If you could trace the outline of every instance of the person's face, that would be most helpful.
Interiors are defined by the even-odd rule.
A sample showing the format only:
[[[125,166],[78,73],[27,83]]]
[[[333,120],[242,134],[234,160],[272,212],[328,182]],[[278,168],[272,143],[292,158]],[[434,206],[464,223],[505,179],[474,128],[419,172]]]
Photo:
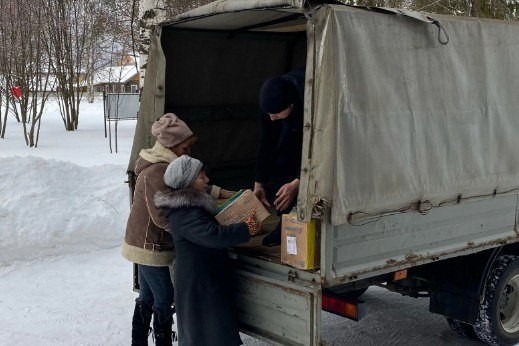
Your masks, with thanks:
[[[292,103],[289,107],[282,111],[277,113],[269,113],[270,118],[272,121],[286,119],[291,113],[293,109],[293,105]]]
[[[192,188],[198,191],[205,192],[208,186],[209,179],[206,175],[205,171],[202,170],[194,181],[192,185]]]
[[[185,141],[171,148],[171,152],[172,151],[179,157],[183,155],[190,155],[191,151],[190,152],[191,143],[192,145],[191,141]]]

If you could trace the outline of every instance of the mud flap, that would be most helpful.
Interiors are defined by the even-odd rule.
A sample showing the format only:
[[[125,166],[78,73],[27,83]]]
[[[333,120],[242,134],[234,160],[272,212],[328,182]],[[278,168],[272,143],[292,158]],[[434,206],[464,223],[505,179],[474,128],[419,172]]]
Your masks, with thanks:
[[[272,271],[265,268],[252,267],[248,268],[242,266],[234,271],[234,285],[236,289],[236,304],[240,329],[244,333],[271,343],[283,345],[319,345],[320,339],[321,309],[321,286],[312,279],[308,281],[300,278],[306,273],[298,274],[297,270],[279,264],[267,263]]]

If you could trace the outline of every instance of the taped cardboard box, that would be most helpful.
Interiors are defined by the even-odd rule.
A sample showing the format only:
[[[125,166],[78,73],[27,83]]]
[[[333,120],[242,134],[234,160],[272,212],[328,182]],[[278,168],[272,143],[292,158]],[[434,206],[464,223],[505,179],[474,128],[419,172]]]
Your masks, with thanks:
[[[226,225],[234,223],[242,222],[252,211],[256,211],[256,218],[261,222],[265,220],[269,215],[268,211],[250,189],[245,190],[240,190],[221,206],[219,207],[219,211],[215,217],[218,222],[222,225]]]
[[[296,213],[292,213],[282,215],[281,261],[294,267],[305,270],[310,269],[315,269],[319,268],[320,262],[320,233],[315,220],[312,220],[308,223],[298,221]]]

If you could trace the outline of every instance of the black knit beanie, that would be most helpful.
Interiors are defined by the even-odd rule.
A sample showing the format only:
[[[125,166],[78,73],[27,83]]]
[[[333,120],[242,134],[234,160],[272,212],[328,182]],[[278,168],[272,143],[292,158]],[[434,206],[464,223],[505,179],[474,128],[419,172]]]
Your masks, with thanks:
[[[280,76],[276,76],[268,79],[262,85],[260,92],[260,99],[259,104],[262,111],[269,114],[275,114],[284,110],[297,100],[297,91],[294,84],[290,81]]]

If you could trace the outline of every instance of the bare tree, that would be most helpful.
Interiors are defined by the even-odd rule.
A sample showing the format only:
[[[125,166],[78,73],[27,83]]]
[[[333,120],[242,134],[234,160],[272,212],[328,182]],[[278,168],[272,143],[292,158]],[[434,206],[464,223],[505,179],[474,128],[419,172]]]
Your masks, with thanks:
[[[13,114],[18,122],[20,122],[16,107],[15,100],[12,96],[11,92],[13,75],[13,54],[15,50],[13,44],[14,39],[13,14],[16,6],[8,2],[0,2],[0,107],[4,107],[4,112],[2,113],[0,108],[0,138],[4,138],[5,134],[8,114]]]
[[[84,92],[88,91],[89,102],[93,102],[93,94],[94,75],[97,70],[109,64],[111,60],[116,59],[133,50],[131,32],[135,2],[128,0],[46,0],[48,16],[53,16],[49,22],[48,30],[53,33],[53,68],[60,84],[59,93],[62,115],[65,127],[69,132],[77,129],[79,118],[79,106]]]
[[[0,101],[2,105],[0,116],[0,138],[4,136],[7,116],[12,113],[23,124],[26,143],[30,146],[37,146],[39,129],[44,106],[54,77],[56,81],[60,107],[65,129],[69,131],[77,130],[79,122],[79,107],[84,91],[89,90],[89,100],[93,100],[94,73],[101,68],[112,65],[122,57],[129,54],[135,56],[135,41],[139,42],[141,74],[141,87],[145,76],[151,32],[159,22],[212,1],[209,0],[41,0],[29,0],[24,2],[0,1]],[[340,0],[346,3],[357,5],[394,7],[436,13],[516,20],[519,7],[519,0],[347,0]],[[18,85],[23,92],[19,101],[11,95],[11,89]]]
[[[38,142],[39,130],[44,107],[48,94],[49,75],[48,70],[48,55],[44,48],[46,45],[42,25],[44,18],[41,8],[41,0],[32,0],[23,4],[11,2],[7,8],[8,12],[5,24],[15,29],[9,32],[9,38],[4,37],[2,41],[10,44],[8,58],[10,63],[7,81],[7,87],[16,86],[21,89],[21,96],[19,100],[20,120],[23,125],[23,131],[26,144],[31,147],[36,147]]]
[[[78,128],[79,118],[79,106],[86,87],[86,81],[92,75],[95,62],[96,48],[99,37],[102,33],[100,21],[106,16],[104,1],[100,0],[44,0],[47,17],[47,31],[51,38],[50,49],[51,53],[52,69],[58,83],[58,94],[61,114],[66,131],[73,131]]]
[[[98,15],[91,37],[91,42],[95,42],[90,47],[89,64],[91,73],[87,79],[88,87],[88,94],[89,102],[93,102],[94,92],[94,75],[98,70],[107,66],[113,66],[119,61],[127,56],[133,56],[136,61],[137,53],[135,34],[135,29],[137,20],[136,15],[138,3],[136,0],[108,0],[103,2],[104,11]]]

